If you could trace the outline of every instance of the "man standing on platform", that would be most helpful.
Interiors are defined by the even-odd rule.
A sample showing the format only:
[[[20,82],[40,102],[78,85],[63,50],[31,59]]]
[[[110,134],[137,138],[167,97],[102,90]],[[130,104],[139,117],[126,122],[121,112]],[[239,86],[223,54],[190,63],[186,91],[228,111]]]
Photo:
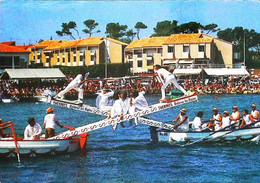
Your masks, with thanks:
[[[175,74],[170,73],[170,72],[163,68],[162,69],[160,65],[155,65],[154,68],[154,72],[156,73],[160,83],[162,83],[161,90],[162,95],[162,99],[165,99],[165,94],[166,96],[165,91],[166,89],[169,84],[174,83],[175,87],[180,90],[185,94],[183,95],[187,95],[187,93],[178,83],[174,75]]]
[[[84,91],[83,87],[83,83],[88,80],[87,79],[87,78],[89,74],[89,72],[85,74],[84,72],[82,73],[77,75],[76,78],[73,79],[68,85],[65,89],[58,93],[59,94],[54,97],[56,99],[63,99],[65,94],[69,91],[73,89],[77,90],[79,92],[78,97],[78,102],[82,103],[83,101],[83,91]]]

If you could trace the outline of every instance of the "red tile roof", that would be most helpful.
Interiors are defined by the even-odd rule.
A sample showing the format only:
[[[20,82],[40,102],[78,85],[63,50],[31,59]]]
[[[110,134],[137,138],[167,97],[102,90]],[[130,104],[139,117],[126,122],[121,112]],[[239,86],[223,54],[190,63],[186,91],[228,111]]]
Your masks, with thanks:
[[[1,44],[9,45],[10,46],[15,46],[15,41],[9,41],[7,42],[1,42]]]
[[[1,43],[0,44],[0,52],[5,53],[28,53],[30,52],[25,49],[15,46],[11,46]]]

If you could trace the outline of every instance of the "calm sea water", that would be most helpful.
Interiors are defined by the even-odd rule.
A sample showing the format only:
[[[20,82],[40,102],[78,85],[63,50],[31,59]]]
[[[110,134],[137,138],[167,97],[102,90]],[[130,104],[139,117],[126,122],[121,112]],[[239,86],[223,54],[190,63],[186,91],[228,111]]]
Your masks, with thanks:
[[[150,142],[150,136],[148,126],[140,125],[135,127],[131,126],[124,128],[119,127],[115,133],[110,127],[91,132],[89,138],[87,146],[87,155],[82,155],[78,152],[72,154],[48,157],[34,158],[21,158],[21,164],[18,164],[16,159],[0,159],[0,183],[24,182],[28,183],[43,182],[76,182],[80,183],[89,182],[192,182],[260,182],[260,145],[252,142],[220,144],[194,144],[193,146],[183,147],[174,146],[167,143],[156,143]],[[231,111],[232,105],[237,104],[242,112],[242,108],[250,110],[250,105],[254,102],[260,107],[260,99],[259,95],[220,95],[217,100],[213,94],[207,96],[200,96],[200,102],[196,102],[170,109],[150,115],[148,117],[158,120],[166,122],[170,121],[175,118],[180,108],[187,107],[190,118],[193,119],[198,111],[201,110],[205,112],[203,119],[209,119],[211,115],[211,108],[218,107],[220,111],[227,110]],[[28,117],[35,117],[40,124],[42,124],[46,108],[51,105],[45,103],[23,102],[24,103],[6,104],[0,103],[0,116],[4,121],[13,120],[17,135],[22,135],[27,122]],[[102,119],[104,117],[57,107],[53,107],[60,121],[65,125],[76,127]],[[160,96],[147,96],[149,104],[154,104]],[[94,100],[85,100],[85,103],[94,105]],[[63,131],[58,128],[57,131]]]

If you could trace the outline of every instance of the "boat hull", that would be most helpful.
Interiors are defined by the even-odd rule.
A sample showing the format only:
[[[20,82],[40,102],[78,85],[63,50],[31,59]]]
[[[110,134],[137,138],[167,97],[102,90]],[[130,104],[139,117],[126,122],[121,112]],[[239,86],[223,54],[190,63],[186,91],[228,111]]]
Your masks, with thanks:
[[[151,139],[154,141],[178,142],[184,142],[205,141],[219,142],[230,141],[242,141],[254,139],[256,137],[260,135],[260,128],[252,128],[250,129],[244,129],[232,131],[221,131],[214,133],[216,132],[175,132],[163,130],[156,131],[155,129],[151,130]]]
[[[55,155],[69,153],[77,151],[82,148],[80,142],[81,144],[81,140],[80,137],[74,137],[69,139],[51,140],[18,140],[17,142],[20,153],[20,156],[25,157],[31,157],[49,155]],[[15,157],[16,155],[16,149],[15,144],[12,138],[2,138],[0,141],[0,157]]]

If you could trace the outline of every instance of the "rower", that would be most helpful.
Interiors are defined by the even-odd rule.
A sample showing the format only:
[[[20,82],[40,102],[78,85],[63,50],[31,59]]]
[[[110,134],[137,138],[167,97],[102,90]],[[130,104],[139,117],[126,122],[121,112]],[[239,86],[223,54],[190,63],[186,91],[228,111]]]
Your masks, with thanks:
[[[233,111],[230,117],[231,123],[232,124],[236,123],[235,127],[236,126],[239,126],[241,116],[240,118],[240,112],[238,110],[238,106],[234,105],[232,108]]]
[[[170,73],[170,72],[163,68],[162,69],[160,65],[155,65],[154,67],[154,71],[157,75],[159,79],[159,83],[160,81],[162,85],[161,88],[162,100],[164,100],[166,96],[165,95],[165,91],[167,87],[170,83],[174,83],[175,87],[182,91],[185,94],[183,95],[187,95],[187,93],[178,83],[174,75],[175,74]]]
[[[231,125],[230,117],[229,116],[229,112],[228,111],[224,111],[223,113],[223,117],[221,122],[219,126],[219,128],[220,126],[222,130],[223,129]],[[227,130],[229,129],[224,129]]]
[[[252,110],[250,114],[251,121],[254,122],[260,120],[259,111],[255,108],[257,108],[257,105],[256,104],[252,104],[251,107]],[[260,126],[260,123],[257,123],[253,126],[258,127]]]
[[[212,118],[209,120],[214,123],[208,123],[208,128],[212,129],[213,130],[218,130],[220,128],[220,124],[222,120],[222,115],[218,112],[218,108],[214,107],[212,110],[213,114]]]
[[[42,132],[42,129],[39,123],[36,122],[35,118],[31,117],[28,120],[29,125],[27,125],[26,129],[25,127],[24,136],[24,140],[29,140],[40,139],[40,136]]]
[[[185,113],[187,113],[187,109],[185,108],[184,108],[180,110],[180,112],[176,118],[176,119],[173,120],[173,122],[177,123],[179,120],[179,123],[174,125],[175,132],[176,131],[183,132],[187,132],[189,129],[189,118],[187,114]]]
[[[249,113],[250,112],[246,109],[244,109],[243,112],[243,116],[241,125],[238,127],[240,128],[244,126],[245,125],[250,125],[248,124],[252,123]]]
[[[195,131],[202,131],[203,129],[202,125],[203,126],[201,119],[202,118],[204,113],[202,112],[204,111],[199,111],[196,115],[196,116],[193,121],[192,124],[192,130]]]
[[[88,80],[87,78],[89,74],[89,72],[85,73],[85,72],[82,73],[77,75],[68,85],[65,89],[58,93],[59,94],[55,96],[54,99],[63,99],[65,94],[69,91],[73,89],[78,91],[79,92],[78,97],[78,102],[83,103],[83,90],[84,92],[83,86],[84,88],[83,84]]]
[[[96,104],[97,108],[103,111],[106,111],[107,112],[111,110],[112,108],[113,103],[111,103],[109,98],[112,97],[113,97],[114,93],[112,90],[106,89],[102,91],[98,94],[96,101]]]

